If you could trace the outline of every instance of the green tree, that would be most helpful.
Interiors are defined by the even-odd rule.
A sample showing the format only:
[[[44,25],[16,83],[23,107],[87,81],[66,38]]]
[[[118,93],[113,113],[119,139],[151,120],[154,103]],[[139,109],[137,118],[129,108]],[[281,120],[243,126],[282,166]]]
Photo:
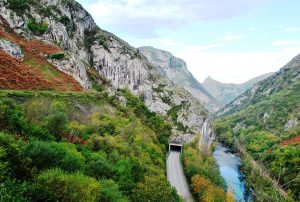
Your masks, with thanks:
[[[37,178],[37,183],[42,186],[46,186],[55,196],[59,201],[72,202],[76,201],[81,202],[89,201],[93,202],[97,200],[100,195],[101,191],[101,186],[99,182],[92,178],[86,176],[81,173],[68,174],[63,171],[59,169],[54,169],[52,170],[48,170],[41,173]]]

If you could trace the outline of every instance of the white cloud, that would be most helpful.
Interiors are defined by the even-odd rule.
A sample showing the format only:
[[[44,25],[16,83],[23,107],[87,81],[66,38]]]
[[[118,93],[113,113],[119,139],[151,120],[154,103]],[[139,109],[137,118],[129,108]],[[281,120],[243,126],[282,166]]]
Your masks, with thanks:
[[[281,31],[286,32],[300,32],[300,27],[281,27]]]
[[[189,24],[194,22],[230,18],[244,13],[250,10],[261,6],[267,3],[275,0],[226,0],[226,4],[223,0],[183,0],[110,0],[79,0],[94,17],[97,23],[101,26],[109,26],[134,35],[139,36],[150,35],[155,36],[155,30],[162,27],[165,28],[172,28]]]
[[[282,67],[286,64],[295,56],[300,53],[300,48],[290,49],[292,48],[279,51],[252,52],[236,53],[205,52],[198,52],[193,50],[187,51],[189,50],[179,51],[175,52],[175,55],[185,60],[189,69],[199,81],[203,81],[209,75],[215,79],[222,82],[231,83],[241,83],[246,81],[257,76],[265,73],[278,71]]]
[[[230,41],[241,40],[242,38],[243,37],[239,35],[235,35],[232,33],[227,33],[227,35],[216,40],[219,41]]]
[[[281,40],[279,41],[273,41],[272,44],[274,46],[287,46],[300,45],[300,40]]]

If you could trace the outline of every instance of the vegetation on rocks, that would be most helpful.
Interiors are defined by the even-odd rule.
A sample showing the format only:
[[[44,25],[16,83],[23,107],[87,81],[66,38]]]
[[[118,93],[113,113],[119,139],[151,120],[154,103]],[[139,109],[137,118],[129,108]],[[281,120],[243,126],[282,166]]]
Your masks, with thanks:
[[[28,20],[27,25],[30,30],[36,35],[43,35],[48,29],[48,24],[44,22],[35,22],[37,21],[33,18],[32,18]]]

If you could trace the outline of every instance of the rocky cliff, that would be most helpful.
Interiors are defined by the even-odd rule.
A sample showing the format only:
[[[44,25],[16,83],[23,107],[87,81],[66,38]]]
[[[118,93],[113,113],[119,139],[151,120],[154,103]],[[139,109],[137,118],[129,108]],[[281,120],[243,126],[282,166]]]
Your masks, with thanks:
[[[229,103],[244,92],[252,87],[257,83],[271,76],[274,73],[268,73],[254,78],[244,83],[238,84],[222,83],[218,81],[217,81],[210,77],[206,78],[204,82],[203,83],[204,88],[216,99],[220,106],[221,107],[222,107]]]
[[[207,122],[207,114],[204,108],[189,92],[174,85],[168,78],[161,75],[138,50],[132,47],[127,43],[113,34],[99,28],[95,23],[90,15],[84,10],[80,4],[72,0],[46,0],[34,1],[24,0],[22,4],[18,4],[18,1],[12,0],[0,0],[0,19],[1,29],[8,34],[16,34],[30,42],[37,40],[58,48],[60,52],[53,55],[41,52],[37,53],[42,57],[47,57],[47,62],[66,74],[70,75],[79,82],[82,87],[86,90],[90,89],[92,85],[88,72],[91,69],[97,72],[98,75],[105,80],[112,94],[119,88],[127,88],[136,95],[144,99],[147,106],[153,111],[161,114],[170,119],[173,123],[173,134],[172,139],[178,139],[182,141],[188,141],[192,139],[196,133],[201,133],[203,127],[211,127]],[[9,38],[3,35],[4,40],[1,40],[1,47],[12,54],[18,53],[19,49],[13,45],[7,46],[10,43]],[[214,137],[213,133],[209,130],[204,130],[206,134],[202,134],[203,136],[201,143],[202,147],[208,147]],[[10,28],[13,33],[7,32]],[[22,44],[20,46],[22,50]]]
[[[171,53],[151,47],[140,47],[139,49],[143,55],[147,56],[146,57],[153,66],[157,68],[158,72],[163,76],[167,77],[170,80],[176,85],[181,88],[183,88],[189,92],[211,112],[215,112],[220,108],[214,97],[198,82],[187,68],[185,61],[172,55]]]

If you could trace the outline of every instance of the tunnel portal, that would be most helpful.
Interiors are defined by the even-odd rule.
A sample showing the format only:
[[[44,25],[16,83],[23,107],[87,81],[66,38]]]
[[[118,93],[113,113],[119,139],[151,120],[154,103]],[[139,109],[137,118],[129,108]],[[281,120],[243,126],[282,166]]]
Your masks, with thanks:
[[[183,146],[181,143],[175,143],[173,142],[169,144],[169,151],[175,151],[182,152]]]

